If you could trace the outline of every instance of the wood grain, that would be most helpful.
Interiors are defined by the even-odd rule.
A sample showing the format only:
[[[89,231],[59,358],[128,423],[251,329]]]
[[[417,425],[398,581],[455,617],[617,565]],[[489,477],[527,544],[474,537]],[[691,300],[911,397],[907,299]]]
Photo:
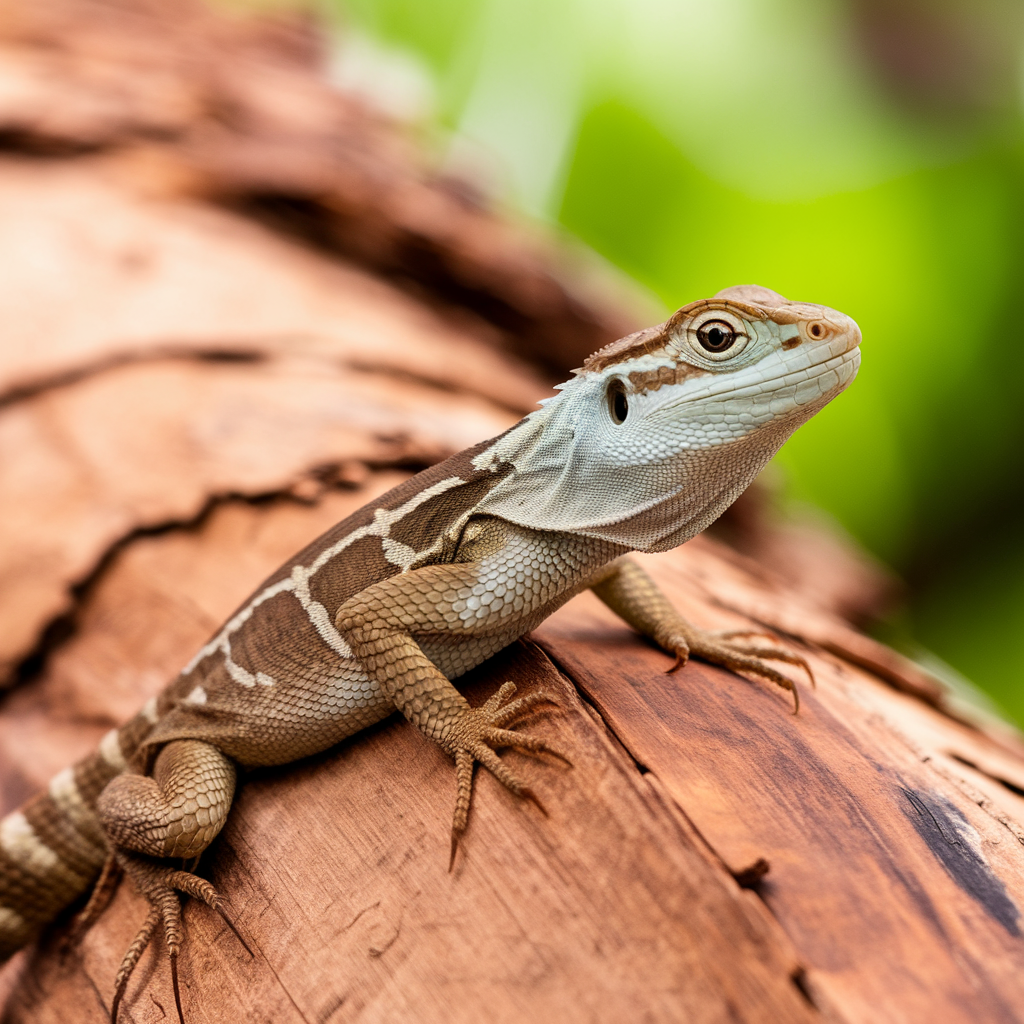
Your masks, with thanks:
[[[586,353],[640,323],[606,276],[564,262],[551,242],[495,214],[472,185],[435,173],[408,133],[326,83],[322,42],[309,21],[281,15],[251,22],[184,0],[39,0],[0,9],[0,321],[0,662],[21,662],[18,687],[0,698],[0,810],[9,811],[164,685],[243,598],[291,553],[421,463],[504,428]],[[559,705],[523,724],[568,752],[574,766],[506,753],[542,798],[547,816],[480,774],[471,823],[453,873],[446,871],[455,778],[448,759],[396,716],[318,758],[248,777],[226,828],[199,867],[224,893],[253,958],[206,908],[188,903],[181,983],[189,1022],[678,1022],[1024,1022],[1024,745],[1011,730],[956,719],[933,678],[845,621],[875,612],[890,584],[833,536],[773,528],[767,519],[740,527],[732,542],[763,564],[706,538],[644,561],[685,615],[704,627],[768,626],[812,661],[818,683],[795,718],[781,690],[696,663],[667,676],[668,660],[585,594],[462,682],[476,704],[506,680],[555,692]],[[83,943],[66,950],[67,917],[0,971],[4,1024],[107,1020],[116,966],[145,913],[127,884]],[[122,1020],[153,1023],[174,1018],[167,965],[158,942],[132,981]]]
[[[484,395],[513,410],[528,407],[545,388],[537,371],[508,353],[494,350],[495,332],[470,314],[442,316],[356,265],[325,256],[246,219],[183,196],[147,195],[139,167],[122,154],[43,163],[14,153],[0,158],[0,217],[6,228],[0,236],[0,314],[5,324],[5,343],[0,349],[0,400],[84,374],[114,362],[162,354],[305,354],[419,378],[456,391]]]
[[[505,678],[555,691],[561,707],[534,727],[567,749],[574,769],[506,755],[542,789],[549,817],[503,793],[488,776],[479,778],[473,820],[454,873],[447,874],[447,830],[454,790],[448,760],[404,723],[394,719],[337,752],[286,772],[268,772],[249,782],[211,859],[213,881],[228,895],[237,924],[258,953],[251,962],[216,917],[195,907],[188,909],[187,1015],[194,1022],[224,1020],[225,1005],[249,1021],[540,1020],[758,1021],[810,1021],[817,1018],[792,980],[797,964],[770,916],[707,853],[544,657],[531,645],[517,645],[468,685],[476,701]],[[55,992],[67,985],[99,994],[83,1001],[81,1021],[104,1021],[105,1000],[121,952],[144,911],[135,896],[124,890],[106,918],[62,967],[46,952],[35,970],[46,996],[21,988],[7,1007],[7,1021],[57,1020]],[[171,1000],[166,967],[162,964],[132,988],[129,1020],[157,1021]]]
[[[804,687],[800,716],[792,716],[783,691],[694,662],[679,677],[665,674],[667,658],[629,634],[593,597],[581,597],[537,631],[543,647],[579,686],[632,756],[656,775],[708,843],[736,875],[764,860],[771,869],[756,889],[789,936],[807,970],[811,996],[849,1021],[956,1020],[1019,1020],[1024,949],[1020,908],[1024,899],[1024,852],[1014,820],[1024,802],[1004,785],[988,809],[934,763],[936,739],[946,751],[984,747],[989,758],[1005,760],[995,744],[918,703],[896,714],[879,681],[828,656],[810,655],[819,686],[814,692]],[[705,604],[702,609],[682,587],[687,574],[670,570],[688,557],[684,552],[655,559],[665,589],[704,626],[734,627],[738,619]],[[916,742],[905,737],[907,718],[919,723]],[[922,745],[930,726],[932,744]]]
[[[555,665],[530,644],[515,645],[465,680],[472,701],[479,702],[505,679],[557,691],[560,707],[529,725],[567,751],[574,768],[507,755],[536,786],[550,817],[516,801],[481,772],[472,824],[452,877],[445,872],[453,771],[444,756],[397,718],[315,760],[252,776],[205,864],[258,956],[251,962],[220,922],[202,907],[188,906],[189,952],[184,964],[190,1020],[221,1020],[230,1013],[252,1020],[623,1020],[642,1007],[643,1019],[909,1021],[1020,1021],[1023,799],[1012,789],[1024,780],[1024,766],[1003,745],[826,653],[810,653],[818,684],[795,717],[782,691],[693,662],[677,675],[665,674],[669,659],[624,627],[591,595],[582,595],[542,626],[536,637]],[[82,717],[127,704],[149,665],[174,663],[176,647],[191,649],[207,618],[185,610],[228,602],[220,566],[234,561],[254,536],[298,541],[310,508],[288,505],[294,533],[280,538],[277,518],[238,503],[223,510],[205,534],[135,549],[111,578],[106,607],[131,606],[130,579],[156,627],[147,646],[134,626],[98,634],[92,626],[55,658],[48,684],[77,692]],[[77,998],[84,1020],[102,1019],[117,961],[145,913],[141,901],[125,887],[79,953],[58,957],[61,928],[2,976],[12,991],[6,1020],[57,1020]],[[742,620],[687,589],[695,564],[714,572],[714,545],[645,559],[681,608],[704,626],[737,626]],[[157,1021],[170,1005],[166,965],[152,952],[129,1000],[130,1020]],[[137,651],[119,696],[95,700],[103,664],[117,665],[119,651]],[[193,593],[185,603],[170,599],[162,622],[158,594]],[[743,578],[728,558],[717,569],[737,587]]]
[[[142,701],[158,692],[182,668],[183,652],[198,649],[257,586],[285,560],[339,520],[406,477],[405,472],[387,471],[370,473],[359,488],[326,490],[311,502],[284,497],[256,502],[231,499],[216,504],[201,522],[137,538],[120,549],[81,598],[71,635],[52,649],[38,678],[14,691],[0,707],[0,814],[13,809],[69,762],[91,751],[104,731],[132,716]]]
[[[327,39],[304,9],[290,16],[277,7],[264,18],[242,18],[195,0],[39,0],[32,4],[6,4],[0,14],[0,92],[0,133],[29,154],[106,153],[132,158],[127,177],[153,191],[204,196],[259,217],[296,236],[349,258],[454,311],[487,320],[509,345],[538,364],[562,373],[595,349],[641,325],[639,294],[597,261],[493,211],[483,191],[469,181],[436,171],[410,132],[360,97],[345,96],[328,78]],[[271,304],[270,296],[258,295],[258,304]]]

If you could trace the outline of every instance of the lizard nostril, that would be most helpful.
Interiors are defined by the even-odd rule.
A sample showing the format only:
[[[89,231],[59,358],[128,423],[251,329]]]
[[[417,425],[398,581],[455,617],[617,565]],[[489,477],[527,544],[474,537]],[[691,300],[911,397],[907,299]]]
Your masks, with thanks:
[[[813,322],[808,325],[807,332],[810,337],[815,340],[820,340],[824,338],[828,332],[826,326],[819,322]]]

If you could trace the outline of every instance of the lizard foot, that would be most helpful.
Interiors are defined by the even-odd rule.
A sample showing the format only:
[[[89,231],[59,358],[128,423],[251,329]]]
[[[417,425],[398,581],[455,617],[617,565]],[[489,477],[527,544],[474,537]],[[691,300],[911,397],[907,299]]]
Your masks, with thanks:
[[[770,660],[780,661],[798,666],[806,672],[813,687],[817,684],[810,666],[802,656],[778,647],[734,642],[741,637],[762,636],[773,637],[761,630],[745,630],[707,631],[690,626],[685,637],[675,637],[672,647],[676,655],[676,662],[666,671],[673,672],[684,666],[690,655],[737,672],[743,671],[761,676],[793,694],[795,715],[799,710],[799,692],[794,682],[765,661]]]
[[[512,747],[531,754],[545,753],[555,756],[571,767],[571,761],[543,740],[516,732],[504,727],[540,704],[558,704],[551,696],[541,691],[510,701],[517,688],[513,682],[506,682],[480,708],[467,708],[455,723],[448,745],[456,760],[457,796],[453,821],[449,872],[453,868],[459,841],[466,829],[471,801],[475,763],[480,762],[507,788],[515,794],[534,803],[546,817],[547,812],[537,797],[495,753],[495,748]]]
[[[195,897],[217,911],[251,957],[251,950],[223,909],[223,901],[212,884],[192,873],[172,868],[140,855],[119,849],[115,855],[119,865],[151,906],[145,922],[126,952],[115,979],[115,992],[111,1008],[111,1024],[116,1024],[118,1012],[129,981],[142,955],[148,946],[158,926],[162,925],[170,963],[172,984],[179,1024],[184,1024],[177,970],[177,961],[182,939],[181,893]]]

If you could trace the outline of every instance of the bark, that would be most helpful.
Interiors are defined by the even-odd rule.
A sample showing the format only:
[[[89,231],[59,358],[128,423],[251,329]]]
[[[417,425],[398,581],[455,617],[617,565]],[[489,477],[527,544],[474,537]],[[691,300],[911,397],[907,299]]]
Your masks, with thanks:
[[[318,533],[411,472],[510,424],[545,393],[549,375],[630,326],[631,313],[587,299],[589,284],[556,261],[556,250],[430,174],[407,134],[324,85],[310,26],[237,21],[178,2],[67,0],[5,8],[0,26],[0,212],[0,309],[8,341],[0,352],[0,657],[8,690],[0,704],[0,812],[10,810],[159,690],[262,579]],[[470,824],[452,873],[446,869],[455,775],[447,757],[396,716],[322,756],[247,778],[226,827],[198,869],[221,890],[252,958],[213,913],[190,902],[180,972],[188,1021],[815,1021],[1019,1021],[1024,993],[1024,745],[1010,729],[966,715],[925,672],[852,626],[888,598],[892,582],[824,527],[777,528],[747,502],[714,538],[642,560],[687,617],[707,628],[764,628],[810,660],[818,688],[793,671],[803,697],[799,716],[782,690],[695,662],[669,675],[670,661],[586,594],[463,681],[473,704],[507,680],[556,694],[558,704],[525,725],[568,753],[573,767],[507,752],[547,810],[516,800],[481,770]],[[106,1021],[118,961],[146,915],[142,901],[124,884],[98,925],[68,950],[66,918],[3,969],[4,1022]],[[173,1020],[169,970],[158,942],[130,985],[122,1020]]]

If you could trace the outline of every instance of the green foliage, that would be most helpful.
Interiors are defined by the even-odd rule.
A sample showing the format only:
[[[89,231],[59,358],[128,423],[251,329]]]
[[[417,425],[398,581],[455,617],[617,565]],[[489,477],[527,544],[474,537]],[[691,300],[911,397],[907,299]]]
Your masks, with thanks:
[[[998,353],[1007,343],[1004,302],[1015,245],[1016,168],[1001,154],[979,154],[952,166],[924,169],[861,191],[830,195],[802,202],[775,202],[751,197],[709,179],[637,111],[615,100],[595,105],[583,118],[561,212],[563,224],[648,286],[672,308],[730,283],[757,282],[798,298],[824,302],[855,315],[865,332],[864,367],[855,387],[796,436],[781,455],[798,496],[824,506],[876,552],[897,564],[908,564],[922,541],[920,531],[935,535],[976,501],[972,493],[1000,465],[991,440],[1005,433],[1011,419],[1010,402],[985,401],[985,395],[1009,398]],[[948,487],[951,459],[957,460],[962,485],[936,508],[936,498]],[[951,415],[966,399],[977,415]],[[965,298],[970,313],[955,316]]]
[[[913,609],[912,628],[916,637],[964,675],[982,686],[1005,713],[1019,724],[1024,725],[1024,654],[1019,639],[1024,636],[1024,544],[1019,536],[967,565],[957,565],[934,586],[919,596]]]
[[[481,5],[477,0],[431,0],[430,4],[411,0],[347,0],[344,4],[332,3],[332,8],[347,21],[357,23],[384,41],[399,45],[416,53],[428,63],[439,76],[449,69],[466,46]]]
[[[794,499],[815,502],[907,577],[911,585],[910,621],[918,639],[984,687],[1024,724],[1024,536],[1021,503],[1024,498],[1024,332],[1018,296],[1024,293],[1024,165],[1018,145],[1020,123],[930,119],[888,102],[853,44],[843,4],[790,0],[605,1],[441,0],[428,6],[404,0],[348,0],[349,15],[368,30],[419,54],[437,75],[443,121],[489,147],[510,170],[510,195],[558,222],[658,295],[668,309],[736,283],[761,283],[792,297],[826,303],[854,315],[864,331],[863,368],[855,386],[797,434],[779,456]]]

